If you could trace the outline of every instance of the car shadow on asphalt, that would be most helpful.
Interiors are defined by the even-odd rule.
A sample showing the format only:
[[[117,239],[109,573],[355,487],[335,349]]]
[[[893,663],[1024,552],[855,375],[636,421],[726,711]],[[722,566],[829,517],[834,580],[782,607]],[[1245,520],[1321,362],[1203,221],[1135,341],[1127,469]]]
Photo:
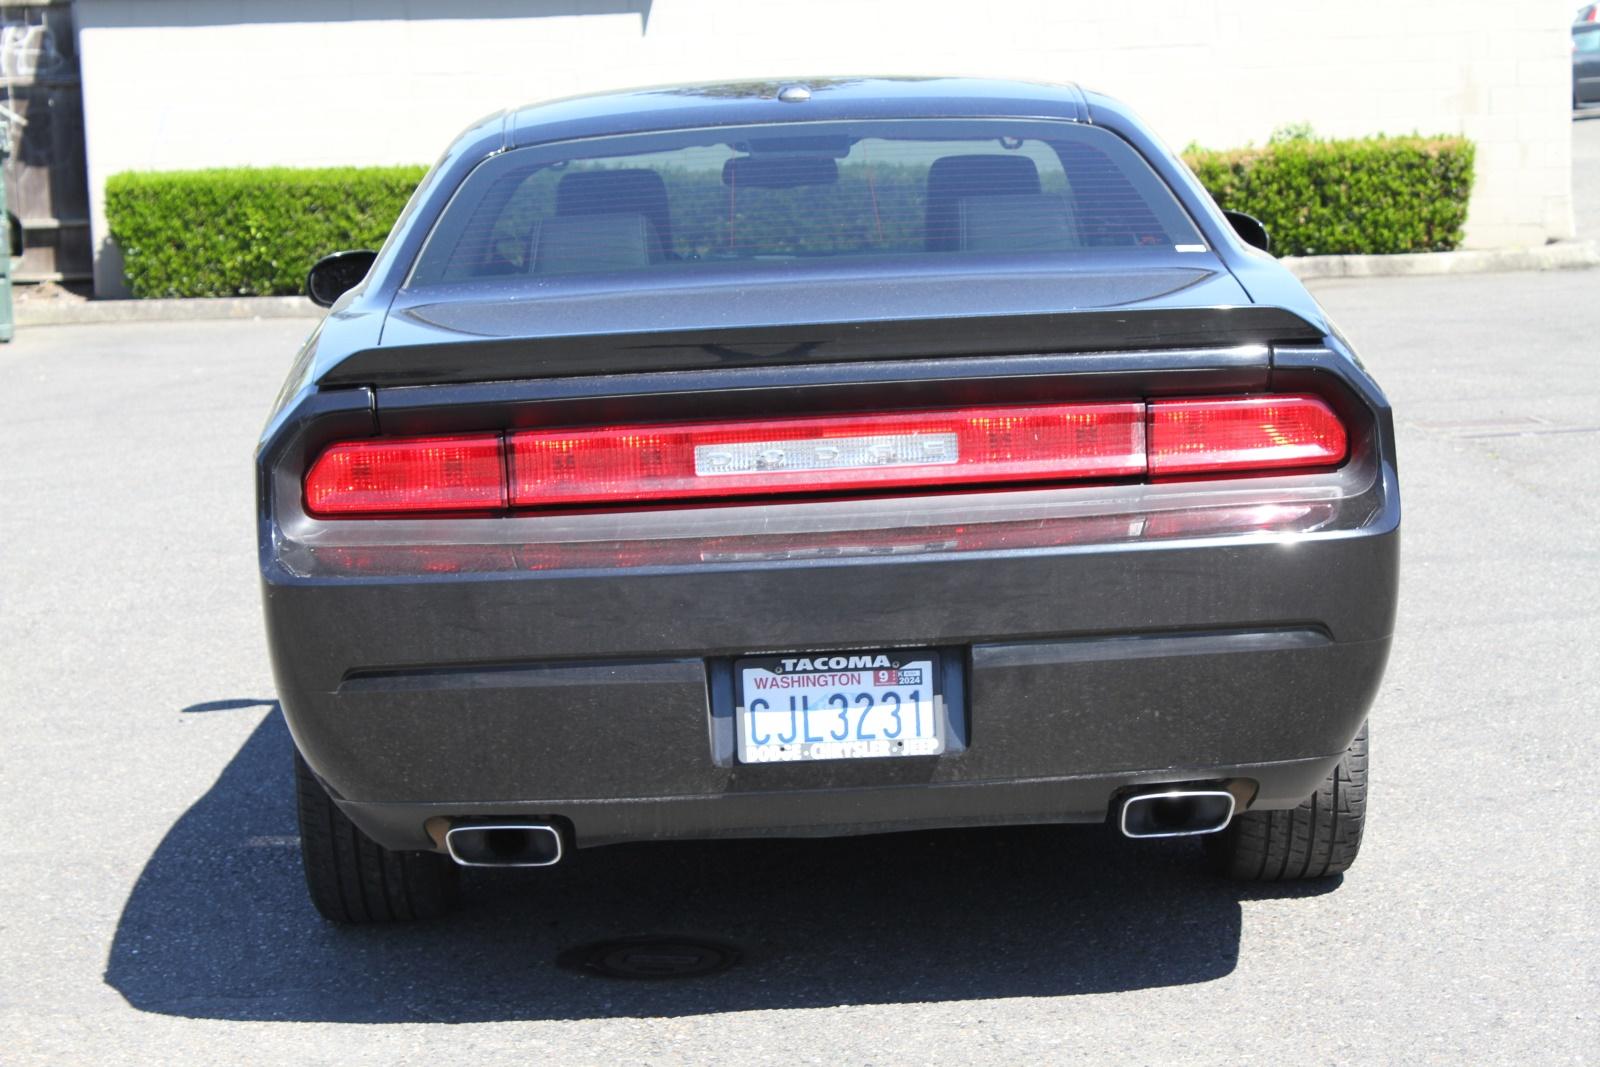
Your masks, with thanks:
[[[1337,883],[1264,888],[1226,883],[1205,874],[1193,843],[1127,842],[1102,827],[1048,827],[899,834],[828,840],[763,840],[632,845],[586,850],[552,870],[466,872],[461,910],[440,921],[388,927],[340,928],[320,920],[305,899],[291,793],[291,743],[279,712],[270,711],[210,789],[177,820],[147,864],[127,900],[110,949],[105,980],[139,1010],[194,1018],[358,1022],[443,1022],[669,1016],[753,1010],[1100,993],[1204,982],[1230,974],[1237,962],[1244,899],[1317,896]],[[586,943],[633,935],[698,937],[736,946],[743,957],[732,970],[694,979],[630,982],[557,968],[556,956]],[[193,710],[242,709],[260,701],[217,701]]]

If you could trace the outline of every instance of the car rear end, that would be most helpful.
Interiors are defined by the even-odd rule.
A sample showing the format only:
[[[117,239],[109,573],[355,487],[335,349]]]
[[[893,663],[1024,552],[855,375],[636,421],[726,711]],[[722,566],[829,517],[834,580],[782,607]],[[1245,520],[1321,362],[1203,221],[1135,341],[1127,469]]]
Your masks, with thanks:
[[[818,185],[840,204],[860,146],[916,145],[861,167],[865,198],[847,216],[872,255],[786,245],[736,206],[711,236],[683,236],[693,190],[672,166],[641,167],[657,144],[624,144],[587,172],[665,172],[680,236],[664,236],[657,183],[635,177],[559,182],[586,169],[528,157],[554,188],[513,232],[497,192],[494,175],[463,188],[381,316],[382,340],[330,362],[308,355],[260,449],[261,555],[268,629],[283,707],[303,760],[340,813],[383,850],[452,853],[459,862],[553,862],[573,848],[648,839],[865,833],[923,827],[1117,821],[1135,835],[1222,827],[1237,813],[1296,809],[1332,775],[1363,725],[1390,646],[1397,578],[1399,506],[1389,408],[1371,379],[1307,309],[1254,305],[1223,257],[1241,256],[1185,198],[1073,167],[1072,152],[1104,147],[1117,168],[1164,166],[1090,137],[1062,142],[1036,124],[993,130],[855,128],[701,136],[668,162],[727,145],[716,201]],[[1065,229],[1035,186],[1015,187],[1017,151],[1037,139],[1053,146],[1075,185]],[[893,167],[909,168],[927,197],[894,206]],[[358,301],[323,331],[367,329]],[[541,829],[496,852],[496,827]],[[957,175],[950,210],[939,203],[941,168]],[[897,247],[891,230],[908,218],[919,231]]]

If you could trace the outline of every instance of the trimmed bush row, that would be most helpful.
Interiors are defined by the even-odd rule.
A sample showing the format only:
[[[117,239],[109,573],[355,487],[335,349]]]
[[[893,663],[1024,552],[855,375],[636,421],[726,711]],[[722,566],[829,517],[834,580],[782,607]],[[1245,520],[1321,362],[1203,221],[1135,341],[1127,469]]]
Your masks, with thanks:
[[[1217,151],[1190,149],[1184,153],[1185,161],[1221,207],[1253,214],[1267,225],[1274,255],[1387,254],[1454,250],[1460,243],[1473,181],[1474,145],[1463,138],[1377,137],[1353,140],[1316,140],[1301,134],[1258,148]]]
[[[129,288],[137,297],[183,297],[287,294],[302,292],[309,267],[327,252],[351,248],[378,248],[426,170],[419,166],[316,168],[239,168],[176,172],[116,174],[106,181],[106,211],[110,232],[122,251]]]
[[[349,248],[378,248],[426,169],[420,167],[273,168],[118,174],[107,181],[106,208],[110,231],[122,251],[129,288],[138,297],[183,297],[301,293],[309,265],[326,252]],[[1254,214],[1268,226],[1276,255],[1424,252],[1454,249],[1460,241],[1473,179],[1473,145],[1464,139],[1411,137],[1319,142],[1301,133],[1260,148],[1214,151],[1192,148],[1183,154],[1186,162],[1221,206]],[[707,218],[722,226],[721,187],[691,188],[675,174],[672,191],[681,238],[691,237],[698,207],[718,201]],[[875,196],[906,200],[908,210],[920,203],[921,191],[891,172],[879,172]],[[850,173],[842,173],[840,195],[866,195]]]

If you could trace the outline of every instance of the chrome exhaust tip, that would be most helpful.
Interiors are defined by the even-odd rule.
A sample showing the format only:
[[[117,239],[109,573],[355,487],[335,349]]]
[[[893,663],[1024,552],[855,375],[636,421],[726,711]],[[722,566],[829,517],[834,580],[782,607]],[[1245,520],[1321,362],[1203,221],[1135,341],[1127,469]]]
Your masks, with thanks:
[[[1235,799],[1232,793],[1224,790],[1180,790],[1136,794],[1124,800],[1121,809],[1120,830],[1128,838],[1158,838],[1199,835],[1217,832],[1226,828],[1235,811]]]
[[[563,858],[564,850],[562,835],[556,827],[542,823],[493,822],[489,823],[456,825],[445,832],[444,841],[449,856],[457,864],[464,867],[547,867],[557,864]]]

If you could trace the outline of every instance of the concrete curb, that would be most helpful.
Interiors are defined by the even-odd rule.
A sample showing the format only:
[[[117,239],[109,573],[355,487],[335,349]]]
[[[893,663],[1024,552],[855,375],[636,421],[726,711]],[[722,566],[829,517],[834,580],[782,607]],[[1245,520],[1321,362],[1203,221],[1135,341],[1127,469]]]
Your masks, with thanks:
[[[54,325],[103,324],[165,321],[238,320],[273,318],[316,318],[323,311],[303,296],[276,296],[193,299],[39,300],[19,300],[14,304],[15,322],[19,328]]]
[[[1563,242],[1530,248],[1471,250],[1437,253],[1386,255],[1356,255],[1285,257],[1279,261],[1301,280],[1338,278],[1413,276],[1465,273],[1512,272],[1589,268],[1600,265],[1600,241]]]
[[[1571,241],[1532,248],[1458,251],[1444,253],[1287,257],[1279,261],[1301,280],[1579,269],[1600,266],[1600,241]],[[132,323],[136,322],[315,318],[323,312],[303,296],[187,299],[49,300],[19,300],[15,305],[15,324],[20,328],[55,325]]]

